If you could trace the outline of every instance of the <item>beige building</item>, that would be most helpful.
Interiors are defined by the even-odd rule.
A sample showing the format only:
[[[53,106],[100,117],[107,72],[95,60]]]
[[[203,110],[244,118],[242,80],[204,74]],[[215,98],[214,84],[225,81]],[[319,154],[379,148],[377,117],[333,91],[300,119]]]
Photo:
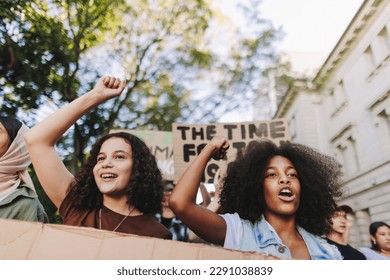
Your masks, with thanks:
[[[326,154],[334,156],[344,165],[345,198],[339,203],[350,205],[354,210],[355,223],[352,229],[350,243],[356,247],[369,245],[368,225],[374,221],[384,221],[390,224],[390,59],[390,0],[366,0],[362,5],[327,59],[313,79],[296,80],[294,86],[290,88],[278,107],[275,118],[286,118],[289,122],[292,140],[311,146]]]

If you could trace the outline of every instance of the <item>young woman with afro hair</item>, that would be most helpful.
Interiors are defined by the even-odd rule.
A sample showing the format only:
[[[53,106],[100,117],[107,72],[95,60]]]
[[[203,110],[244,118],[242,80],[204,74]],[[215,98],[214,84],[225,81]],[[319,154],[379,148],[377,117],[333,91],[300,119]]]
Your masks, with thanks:
[[[144,142],[135,136],[128,133],[121,132],[109,134],[101,138],[93,145],[89,158],[80,173],[75,176],[68,171],[55,149],[55,145],[65,132],[83,115],[106,100],[119,96],[124,89],[124,82],[114,77],[105,76],[100,78],[92,90],[60,109],[44,120],[33,127],[24,137],[29,149],[31,159],[41,185],[54,204],[59,208],[59,212],[64,224],[69,225],[90,227],[106,230],[167,239],[172,239],[171,233],[154,218],[154,214],[160,212],[163,195],[162,178],[155,159]]]
[[[223,214],[216,214],[196,204],[196,192],[204,170],[210,158],[219,159],[224,157],[229,146],[227,140],[221,137],[214,137],[205,147],[184,173],[178,182],[170,198],[170,207],[183,222],[200,237],[207,241],[232,249],[244,251],[256,251],[281,258],[308,259],[342,259],[341,255],[335,246],[329,244],[321,237],[330,231],[330,220],[336,205],[336,199],[341,196],[340,185],[341,170],[339,164],[332,158],[303,145],[285,142],[278,146],[269,140],[252,141],[237,157],[235,161],[229,163],[220,198],[221,209]]]

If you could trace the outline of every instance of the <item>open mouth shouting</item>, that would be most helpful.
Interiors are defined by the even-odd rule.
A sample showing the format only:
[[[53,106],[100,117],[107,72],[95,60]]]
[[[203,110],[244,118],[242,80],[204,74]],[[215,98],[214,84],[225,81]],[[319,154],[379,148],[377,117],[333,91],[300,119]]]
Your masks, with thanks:
[[[282,187],[279,192],[278,194],[278,198],[281,200],[286,201],[284,202],[289,202],[294,200],[296,196],[293,192],[291,188],[289,187]]]

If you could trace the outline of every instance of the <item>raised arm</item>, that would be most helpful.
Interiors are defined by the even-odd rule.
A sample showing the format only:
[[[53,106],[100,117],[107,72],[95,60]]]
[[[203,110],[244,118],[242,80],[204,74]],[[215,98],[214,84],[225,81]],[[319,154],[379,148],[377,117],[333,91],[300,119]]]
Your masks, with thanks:
[[[205,168],[210,158],[219,159],[223,158],[226,152],[229,147],[229,143],[223,138],[218,137],[214,137],[204,148],[197,158],[194,160],[184,173],[178,182],[173,191],[169,201],[169,206],[178,218],[200,237],[205,240],[216,244],[223,245],[226,232],[226,224],[224,219],[217,214],[203,207],[196,204],[196,197],[198,188]]]
[[[215,175],[214,180],[215,190],[213,198],[206,208],[211,211],[215,213],[217,213],[220,208],[219,197],[221,192],[222,186],[222,178],[218,178],[221,171],[221,169],[219,169]],[[195,243],[202,243],[205,241],[200,238],[191,230],[190,229],[188,236],[189,241]]]
[[[66,195],[68,187],[72,184],[74,177],[66,168],[55,148],[55,145],[62,136],[79,118],[98,105],[106,100],[120,95],[124,88],[124,83],[118,79],[113,77],[106,76],[100,78],[93,89],[60,109],[30,129],[24,136],[26,142],[28,147],[32,163],[39,180],[43,188],[48,196],[57,207],[59,207]]]

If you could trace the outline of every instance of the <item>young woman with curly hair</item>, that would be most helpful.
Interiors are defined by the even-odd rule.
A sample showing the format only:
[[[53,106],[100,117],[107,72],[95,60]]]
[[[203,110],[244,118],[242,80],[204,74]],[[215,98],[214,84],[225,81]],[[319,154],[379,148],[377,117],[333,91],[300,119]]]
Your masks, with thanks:
[[[100,79],[92,90],[65,106],[32,128],[25,136],[32,162],[42,187],[55,205],[59,208],[59,212],[64,224],[68,225],[92,227],[100,229],[160,238],[171,239],[171,233],[154,218],[154,214],[161,211],[161,205],[163,194],[162,178],[154,157],[143,141],[131,134],[122,132],[109,134],[99,139],[93,146],[90,156],[79,175],[73,176],[66,168],[55,149],[55,144],[70,127],[81,117],[90,110],[106,100],[120,95],[125,86],[123,82],[116,78],[107,76]]]
[[[206,146],[181,177],[170,198],[170,207],[183,222],[200,237],[210,242],[232,249],[247,251],[257,251],[283,258],[308,259],[341,259],[341,255],[335,246],[329,244],[319,236],[324,235],[330,230],[330,219],[336,206],[335,200],[341,196],[340,187],[341,170],[339,164],[332,158],[319,153],[306,146],[287,142],[283,143],[279,146],[268,140],[252,141],[243,152],[238,154],[237,159],[228,165],[227,175],[224,180],[220,201],[223,214],[219,215],[197,205],[196,201],[196,191],[207,163],[212,158],[222,158],[229,147],[229,143],[223,138],[215,136]]]

